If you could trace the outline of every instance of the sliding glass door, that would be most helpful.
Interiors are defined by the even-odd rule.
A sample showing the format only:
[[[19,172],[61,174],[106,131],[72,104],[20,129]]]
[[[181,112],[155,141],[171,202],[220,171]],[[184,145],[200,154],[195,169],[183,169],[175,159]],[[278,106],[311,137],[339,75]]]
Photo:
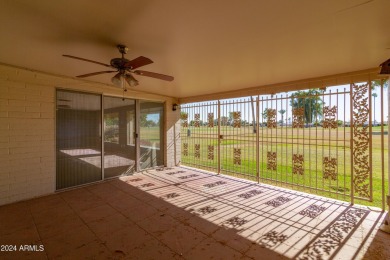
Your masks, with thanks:
[[[102,166],[101,153],[102,149],[101,128],[101,96],[99,95],[71,92],[69,91],[57,91],[56,126],[56,151],[57,155],[56,172],[56,188],[60,189],[97,181],[102,179]]]
[[[56,135],[56,150],[57,154],[56,165],[56,189],[62,189],[118,176],[130,174],[134,172],[164,164],[163,141],[163,120],[164,108],[163,103],[104,96],[96,94],[83,93],[61,90],[57,90]]]
[[[135,106],[135,100],[112,97],[108,97],[104,96],[104,113],[103,117],[104,121],[104,177],[107,178],[131,173],[135,171],[136,149]]]

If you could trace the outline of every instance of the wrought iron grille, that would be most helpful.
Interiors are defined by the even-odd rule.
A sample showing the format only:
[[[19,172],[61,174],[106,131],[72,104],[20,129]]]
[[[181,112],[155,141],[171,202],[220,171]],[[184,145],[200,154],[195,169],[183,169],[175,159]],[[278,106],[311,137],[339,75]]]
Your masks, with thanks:
[[[182,164],[226,174],[233,175],[266,183],[278,185],[354,202],[354,199],[373,201],[373,192],[382,192],[382,198],[384,198],[384,188],[380,191],[373,191],[373,172],[377,173],[375,179],[383,185],[384,175],[384,134],[383,87],[379,89],[381,93],[379,102],[374,103],[372,94],[371,82],[364,84],[353,84],[349,86],[307,90],[279,95],[269,95],[217,101],[187,104],[181,106],[182,128],[181,132],[182,146]],[[380,111],[380,120],[382,127],[373,131],[373,127],[379,122],[373,118],[373,109],[375,105]],[[376,146],[378,158],[373,158],[373,139]]]
[[[213,171],[217,171],[218,167],[218,130],[219,132],[218,123],[218,102],[209,102],[205,103],[190,104],[181,108],[181,129],[182,155],[181,155],[183,164],[199,168]]]

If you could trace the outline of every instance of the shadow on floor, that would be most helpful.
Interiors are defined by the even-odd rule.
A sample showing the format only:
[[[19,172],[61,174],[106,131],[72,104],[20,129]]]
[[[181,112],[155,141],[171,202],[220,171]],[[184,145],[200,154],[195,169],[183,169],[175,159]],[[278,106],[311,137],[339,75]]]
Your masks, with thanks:
[[[228,177],[210,174],[206,172],[183,168],[164,168],[104,182],[32,200],[0,207],[0,245],[17,245],[17,252],[2,252],[1,257],[7,259],[48,259],[58,258],[73,259],[77,258],[110,259],[289,259],[357,259],[372,255],[376,252],[385,259],[390,256],[387,250],[381,249],[380,245],[387,245],[386,234],[378,234],[377,227],[383,219],[384,214],[371,211],[365,208],[329,199]],[[19,245],[32,245],[29,250],[21,251]],[[45,249],[38,252],[41,245]]]

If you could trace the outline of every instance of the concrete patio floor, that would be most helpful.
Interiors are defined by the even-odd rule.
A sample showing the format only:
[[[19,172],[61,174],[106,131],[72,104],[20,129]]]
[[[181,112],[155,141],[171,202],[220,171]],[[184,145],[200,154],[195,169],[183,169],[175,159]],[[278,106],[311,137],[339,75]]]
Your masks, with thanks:
[[[152,170],[43,197],[0,207],[0,245],[17,245],[17,252],[0,252],[0,259],[84,259],[252,259],[390,259],[390,235],[377,230],[386,215],[382,212],[374,211],[362,206],[351,206],[347,203],[225,176],[219,176],[198,170],[181,167]],[[36,245],[35,250],[43,245],[44,251],[20,251],[20,245]]]

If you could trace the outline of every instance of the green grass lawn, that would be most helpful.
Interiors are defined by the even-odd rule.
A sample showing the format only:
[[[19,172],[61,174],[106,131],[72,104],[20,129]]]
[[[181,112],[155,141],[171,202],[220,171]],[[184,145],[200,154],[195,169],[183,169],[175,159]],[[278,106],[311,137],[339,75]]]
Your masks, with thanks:
[[[160,127],[156,126],[152,127],[140,127],[140,138],[141,146],[147,146],[160,148],[160,142],[161,142],[160,138],[160,134],[161,132]]]
[[[293,129],[289,127],[280,127],[276,129],[259,128],[259,172],[260,182],[289,188],[347,201],[350,201],[351,187],[351,170],[350,127],[340,128],[332,130],[320,128]],[[219,132],[223,137],[220,144],[221,150],[221,173],[232,175],[257,181],[256,156],[256,136],[250,126],[238,128],[223,126]],[[181,136],[182,140],[182,164],[214,171],[217,171],[217,163],[218,129],[205,127],[190,127],[191,135],[187,136],[187,128],[182,128]],[[382,207],[382,173],[381,150],[381,127],[373,127],[372,144],[372,179],[373,201],[355,200],[356,203],[378,207]],[[324,178],[323,157],[337,158],[337,176],[336,180]],[[292,154],[304,155],[303,174],[293,174]],[[277,166],[276,170],[267,169],[267,151],[277,152]],[[241,148],[241,164],[234,164],[234,148]],[[194,144],[200,144],[200,158],[194,158]],[[208,146],[214,146],[214,158],[208,156]],[[183,156],[183,143],[188,143],[188,156]],[[387,134],[384,137],[384,154],[387,155]],[[384,156],[384,165],[387,165],[387,156]],[[387,181],[387,167],[385,167],[385,178]],[[383,131],[387,133],[387,125]]]

